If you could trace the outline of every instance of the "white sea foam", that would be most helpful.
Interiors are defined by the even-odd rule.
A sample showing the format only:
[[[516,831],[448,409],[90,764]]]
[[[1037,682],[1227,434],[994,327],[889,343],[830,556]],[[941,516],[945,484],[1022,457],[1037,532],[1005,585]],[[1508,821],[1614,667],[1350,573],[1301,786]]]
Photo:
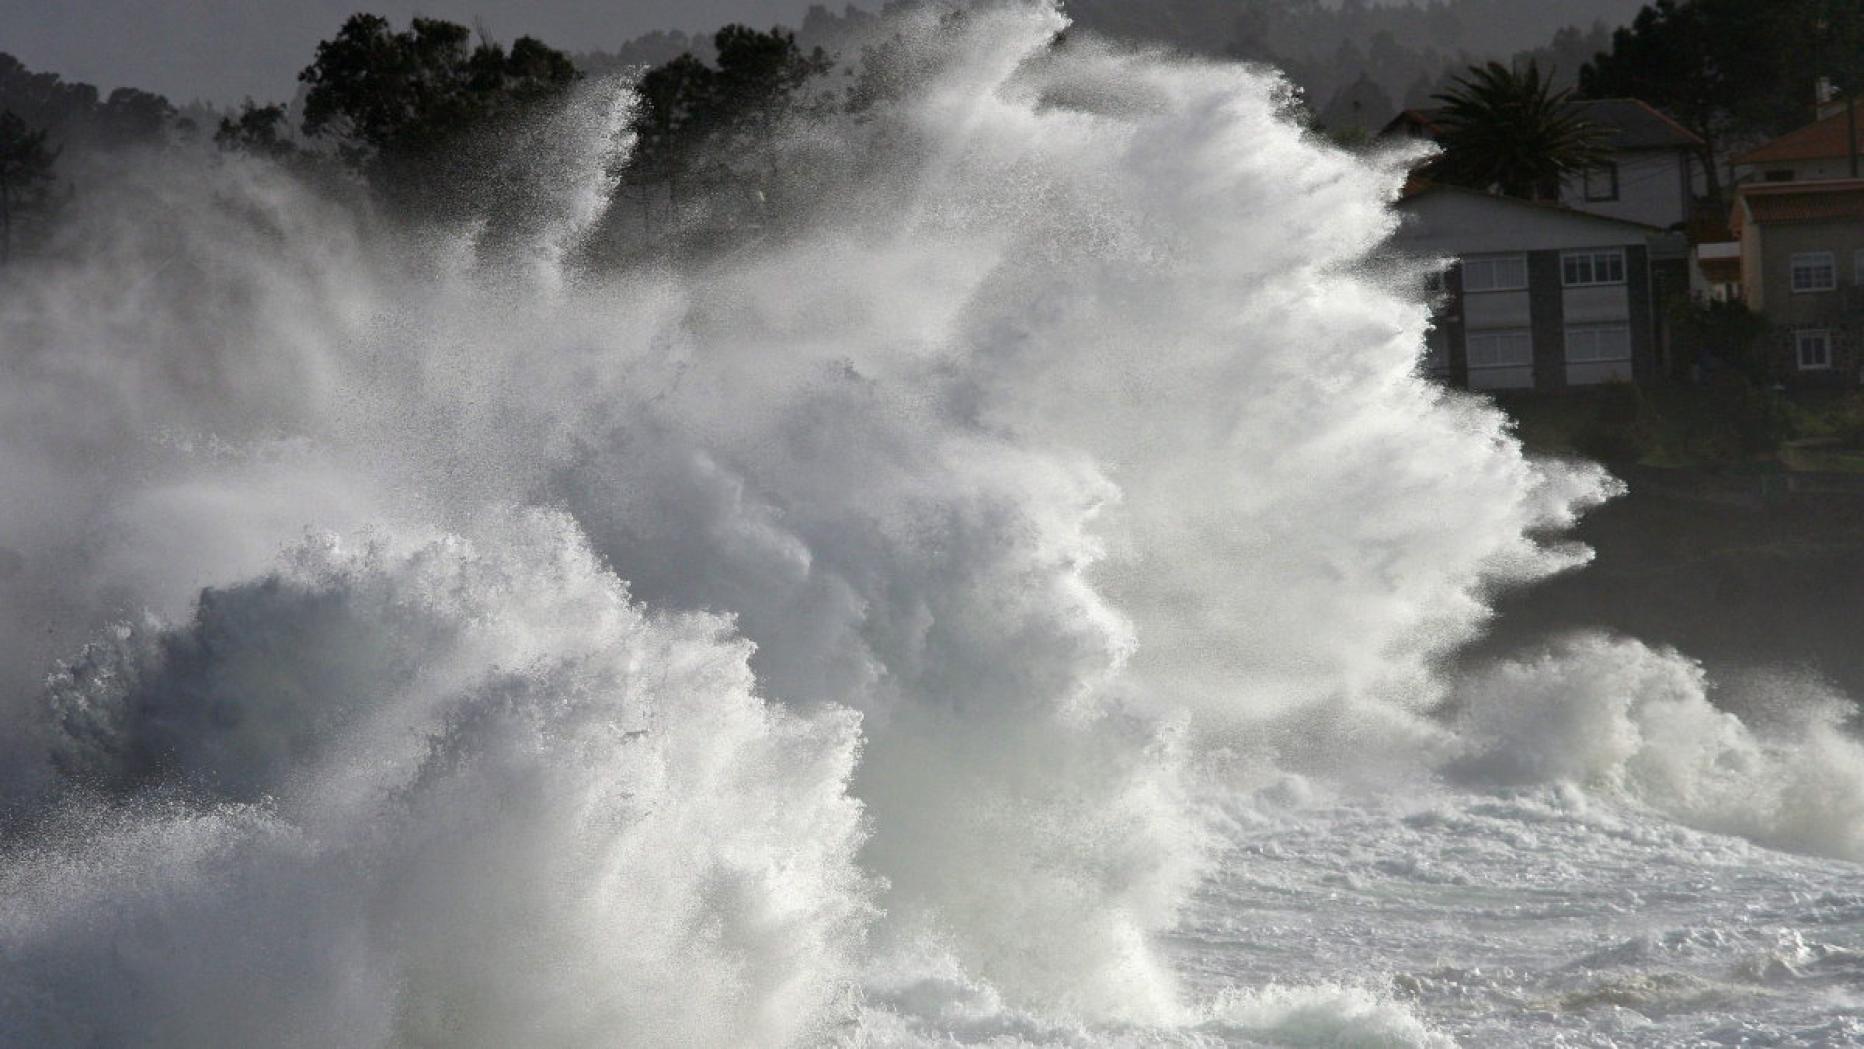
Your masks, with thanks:
[[[1496,665],[1466,684],[1458,727],[1469,750],[1454,765],[1460,775],[1480,782],[1510,784],[1572,783],[1627,797],[1693,827],[1742,836],[1776,846],[1857,860],[1864,859],[1864,747],[1841,728],[1849,706],[1835,696],[1800,693],[1776,696],[1777,721],[1757,727],[1712,704],[1702,667],[1674,652],[1654,650],[1636,642],[1594,636],[1573,639],[1542,655]]]
[[[705,1045],[818,1041],[844,1016],[877,885],[854,862],[864,831],[860,806],[844,792],[858,753],[857,718],[832,708],[806,717],[772,708],[755,695],[746,644],[717,616],[645,616],[560,514],[501,515],[474,535],[411,543],[380,539],[352,552],[331,539],[304,544],[275,575],[204,594],[193,620],[170,629],[130,627],[59,674],[50,691],[65,739],[60,765],[101,798],[51,809],[36,847],[8,850],[0,922],[7,950],[0,1038],[5,1044],[296,1045],[586,1045],[611,1042]]]

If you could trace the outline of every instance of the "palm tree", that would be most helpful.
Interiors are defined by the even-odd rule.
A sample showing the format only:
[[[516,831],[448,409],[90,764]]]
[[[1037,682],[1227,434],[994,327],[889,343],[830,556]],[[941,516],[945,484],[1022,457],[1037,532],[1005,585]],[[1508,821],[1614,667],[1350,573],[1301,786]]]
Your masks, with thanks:
[[[1557,90],[1532,61],[1522,73],[1492,61],[1452,80],[1454,88],[1433,98],[1443,104],[1436,117],[1442,151],[1424,170],[1429,178],[1526,199],[1556,199],[1562,178],[1605,163],[1604,130],[1574,114],[1568,102],[1570,89]]]

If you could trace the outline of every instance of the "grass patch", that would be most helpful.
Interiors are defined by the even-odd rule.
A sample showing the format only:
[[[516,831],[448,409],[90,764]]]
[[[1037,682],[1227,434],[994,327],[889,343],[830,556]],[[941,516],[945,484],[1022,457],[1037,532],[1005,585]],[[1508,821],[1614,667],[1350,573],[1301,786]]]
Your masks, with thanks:
[[[1506,394],[1496,399],[1516,422],[1518,436],[1529,450],[1543,454],[1583,456],[1609,463],[1633,463],[1645,466],[1759,472],[1783,470],[1864,473],[1864,394],[1857,392],[1784,393],[1728,375],[1719,382],[1697,386],[1641,388],[1619,383],[1556,394]]]

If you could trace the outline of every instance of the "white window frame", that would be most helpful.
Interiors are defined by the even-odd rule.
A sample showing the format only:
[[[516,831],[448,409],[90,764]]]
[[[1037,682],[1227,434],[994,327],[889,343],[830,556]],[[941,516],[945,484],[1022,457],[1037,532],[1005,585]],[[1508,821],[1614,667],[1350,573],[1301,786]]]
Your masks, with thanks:
[[[1564,332],[1564,355],[1566,364],[1614,363],[1632,360],[1633,350],[1630,328],[1627,324],[1570,325]],[[1622,351],[1614,350],[1608,356],[1603,348],[1602,335],[1622,336]],[[1587,347],[1580,353],[1575,352],[1576,346]]]
[[[1627,266],[1624,249],[1620,248],[1562,252],[1561,262],[1562,283],[1566,287],[1583,287],[1617,285],[1625,284]],[[1610,271],[1615,268],[1617,272],[1615,278]]]
[[[1462,290],[1465,294],[1527,290],[1529,283],[1527,255],[1519,253],[1510,254],[1474,255],[1462,259]],[[1506,264],[1519,264],[1519,284],[1502,284],[1501,267]],[[1478,278],[1485,273],[1487,278]]]
[[[1512,329],[1490,329],[1466,331],[1464,340],[1467,366],[1470,370],[1531,367],[1533,363],[1533,351],[1532,330],[1528,328]],[[1493,343],[1492,349],[1486,353],[1478,349],[1478,343]],[[1480,362],[1477,357],[1486,355],[1492,359]]]
[[[1789,269],[1789,279],[1791,291],[1796,294],[1822,292],[1835,290],[1837,286],[1837,271],[1834,253],[1829,251],[1794,253],[1790,258]],[[1806,275],[1807,279],[1802,285],[1801,274]],[[1818,279],[1822,272],[1823,280]]]
[[[1831,370],[1833,366],[1833,342],[1831,329],[1796,329],[1794,333],[1795,363],[1799,371],[1822,371]],[[1807,348],[1817,344],[1821,350],[1822,360],[1814,363],[1808,363]]]

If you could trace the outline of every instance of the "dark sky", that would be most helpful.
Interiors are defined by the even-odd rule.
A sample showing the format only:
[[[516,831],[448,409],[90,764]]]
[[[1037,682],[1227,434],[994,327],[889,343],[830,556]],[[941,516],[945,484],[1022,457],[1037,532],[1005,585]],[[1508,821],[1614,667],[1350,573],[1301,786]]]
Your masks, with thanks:
[[[309,62],[316,42],[333,34],[347,16],[361,9],[385,15],[402,25],[414,12],[486,28],[501,43],[528,34],[569,52],[610,48],[653,29],[709,30],[733,21],[795,24],[813,0],[0,0],[0,51],[12,53],[29,67],[108,88],[126,85],[157,91],[179,104],[198,97],[227,104],[249,95],[261,100],[288,100],[295,92],[295,73]],[[841,1],[825,5],[839,11]]]

